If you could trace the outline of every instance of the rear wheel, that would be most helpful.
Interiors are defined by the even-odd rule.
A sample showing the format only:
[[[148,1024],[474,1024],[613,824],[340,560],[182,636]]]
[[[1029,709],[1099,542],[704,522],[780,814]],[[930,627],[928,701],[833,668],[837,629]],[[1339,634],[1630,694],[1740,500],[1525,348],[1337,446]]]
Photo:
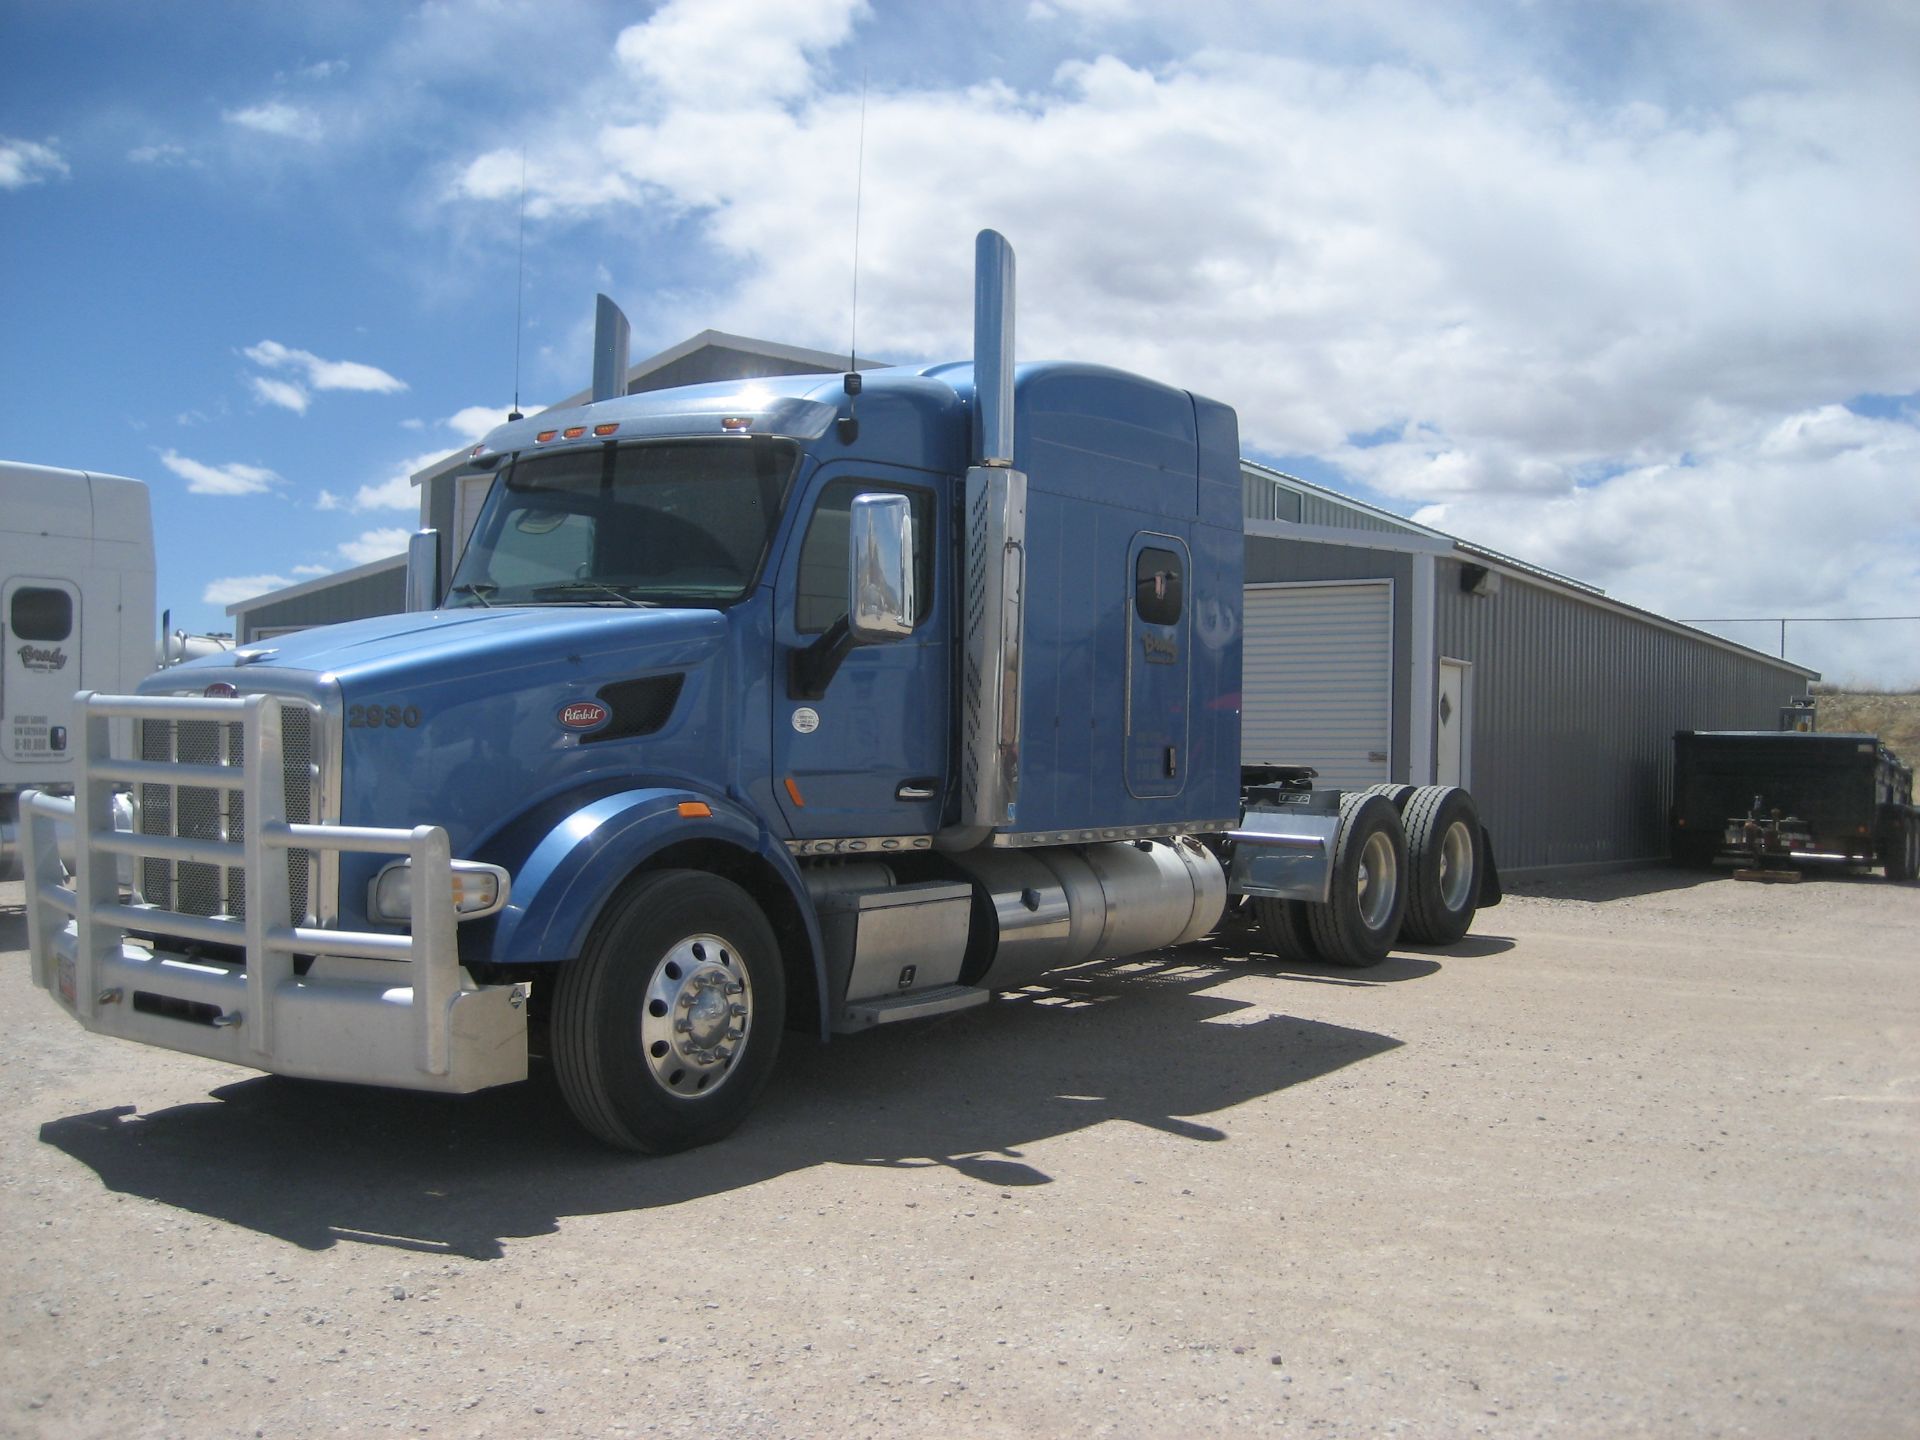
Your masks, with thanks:
[[[1465,936],[1477,910],[1481,871],[1480,830],[1476,809],[1468,793],[1455,787],[1431,786],[1417,788],[1403,809],[1411,874],[1403,935],[1415,944],[1450,945]]]
[[[1307,916],[1308,906],[1302,902],[1280,899],[1257,897],[1251,902],[1261,938],[1281,961],[1293,963],[1314,961],[1319,958],[1313,942]]]
[[[585,1129],[617,1148],[665,1154],[718,1140],[738,1126],[766,1084],[777,1056],[785,1010],[784,974],[774,934],[751,896],[728,880],[694,871],[666,870],[637,877],[609,902],[579,958],[563,967],[554,989],[552,1032],[555,1071],[568,1106]]]
[[[1886,875],[1889,880],[1911,881],[1916,873],[1916,843],[1920,838],[1920,827],[1911,819],[1906,819],[1882,847]]]
[[[1383,795],[1362,792],[1341,795],[1339,828],[1336,835],[1328,903],[1305,906],[1312,942],[1320,960],[1348,967],[1374,966],[1386,957],[1398,935],[1406,907],[1407,844],[1401,821],[1391,801]]]

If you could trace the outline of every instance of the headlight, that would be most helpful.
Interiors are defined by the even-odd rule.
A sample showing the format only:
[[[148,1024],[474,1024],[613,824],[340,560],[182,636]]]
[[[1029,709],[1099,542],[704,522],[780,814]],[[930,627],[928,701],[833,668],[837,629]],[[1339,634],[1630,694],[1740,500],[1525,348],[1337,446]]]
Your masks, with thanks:
[[[471,861],[453,861],[451,875],[453,905],[457,919],[465,920],[492,914],[506,905],[510,892],[509,876],[503,868]],[[412,873],[410,860],[399,860],[383,868],[370,885],[368,907],[371,918],[388,923],[407,923],[412,917]]]

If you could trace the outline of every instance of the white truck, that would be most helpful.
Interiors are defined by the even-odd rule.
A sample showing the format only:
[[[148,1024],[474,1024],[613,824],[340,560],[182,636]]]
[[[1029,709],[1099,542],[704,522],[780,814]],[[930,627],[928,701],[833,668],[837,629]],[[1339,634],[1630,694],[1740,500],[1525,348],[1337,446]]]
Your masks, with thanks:
[[[155,667],[155,557],[148,488],[139,480],[0,460],[0,881],[21,877],[19,818],[20,793],[27,788],[56,791],[72,787],[79,743],[72,729],[73,696],[77,690],[128,690]]]

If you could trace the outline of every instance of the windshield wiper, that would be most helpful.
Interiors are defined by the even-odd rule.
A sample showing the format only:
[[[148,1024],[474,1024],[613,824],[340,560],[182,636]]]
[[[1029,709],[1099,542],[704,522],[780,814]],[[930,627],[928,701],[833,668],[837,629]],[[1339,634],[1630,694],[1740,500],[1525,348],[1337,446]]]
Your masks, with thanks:
[[[529,593],[535,598],[554,597],[597,592],[610,596],[627,606],[635,608],[658,608],[654,603],[640,600],[620,589],[604,582],[590,579],[572,581],[536,587]]]
[[[469,595],[485,608],[493,608],[487,596],[499,590],[497,585],[483,582],[479,583],[454,585],[449,593]]]

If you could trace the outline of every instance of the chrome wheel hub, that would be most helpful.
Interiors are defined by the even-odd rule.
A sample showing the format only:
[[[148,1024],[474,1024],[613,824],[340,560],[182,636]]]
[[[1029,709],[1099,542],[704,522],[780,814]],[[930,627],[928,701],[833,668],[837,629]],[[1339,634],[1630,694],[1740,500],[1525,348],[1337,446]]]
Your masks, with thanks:
[[[1473,839],[1467,823],[1456,820],[1446,831],[1442,839],[1439,856],[1438,890],[1443,903],[1449,911],[1458,912],[1466,906],[1473,879]]]
[[[663,955],[648,985],[641,1022],[642,1046],[655,1080],[667,1094],[688,1098],[711,1093],[729,1078],[732,1063],[745,1041],[751,1022],[751,985],[743,961],[730,944],[716,936],[703,934],[685,938]]]
[[[1363,849],[1357,876],[1358,906],[1362,919],[1369,929],[1378,929],[1385,925],[1391,914],[1397,890],[1397,864],[1391,840],[1385,833],[1377,831],[1368,837]]]

